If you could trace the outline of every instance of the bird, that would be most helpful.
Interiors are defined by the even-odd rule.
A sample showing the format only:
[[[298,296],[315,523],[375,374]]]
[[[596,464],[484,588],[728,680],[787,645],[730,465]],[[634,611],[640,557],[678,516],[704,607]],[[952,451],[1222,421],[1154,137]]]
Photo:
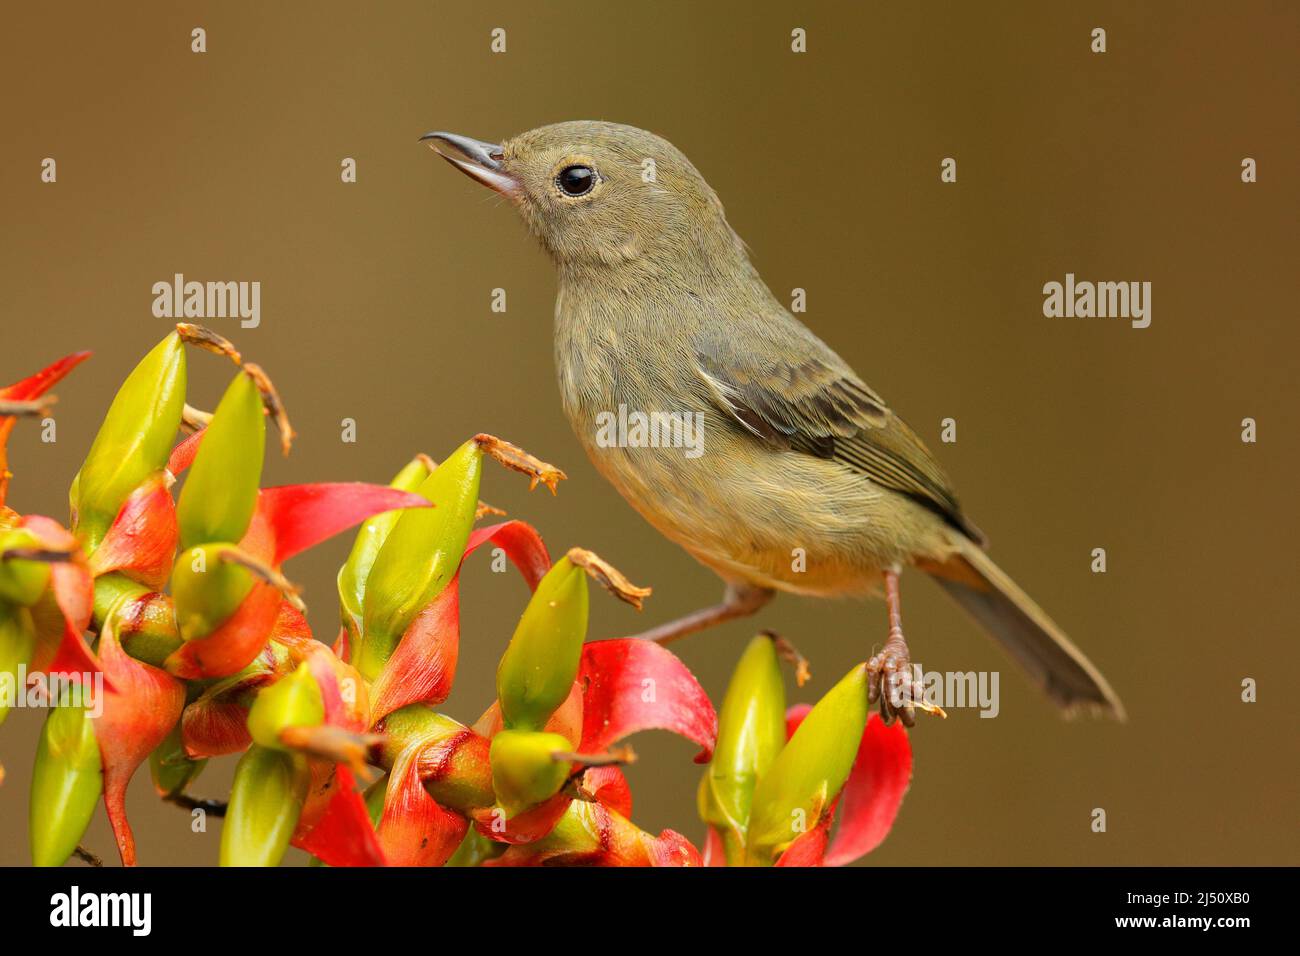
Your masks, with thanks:
[[[779,592],[819,597],[884,596],[888,611],[888,636],[867,662],[871,701],[886,719],[914,726],[916,710],[928,710],[903,631],[899,577],[906,567],[926,572],[1007,651],[1065,714],[1084,712],[1124,719],[1124,706],[1105,678],[1059,627],[988,555],[985,537],[963,512],[950,480],[914,431],[843,359],[792,314],[763,281],[713,189],[686,156],[666,139],[636,127],[601,121],[571,121],[542,126],[496,144],[440,130],[419,137],[457,169],[508,199],[557,268],[553,353],[564,413],[597,471],[657,530],[723,579],[721,602],[651,629],[639,636],[662,643],[757,612]],[[698,427],[698,455],[685,454],[680,442],[647,440],[645,427],[608,441],[610,415]]]

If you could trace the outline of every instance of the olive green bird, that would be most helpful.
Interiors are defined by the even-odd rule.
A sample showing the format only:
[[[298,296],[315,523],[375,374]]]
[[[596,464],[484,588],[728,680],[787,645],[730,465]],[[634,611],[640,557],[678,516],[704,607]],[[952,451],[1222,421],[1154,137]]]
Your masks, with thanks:
[[[554,354],[564,411],[595,466],[653,526],[723,578],[726,586],[723,602],[642,634],[661,643],[758,610],[778,591],[826,597],[885,592],[890,634],[870,663],[873,697],[888,720],[898,714],[910,725],[920,699],[902,632],[897,575],[904,566],[919,567],[933,576],[1008,651],[1059,706],[1124,716],[1121,704],[1105,679],[1039,606],[987,557],[980,531],[966,518],[946,476],[917,436],[875,391],[775,298],[749,260],[744,243],[728,224],[719,198],[683,153],[659,136],[624,125],[582,120],[541,127],[497,145],[439,131],[421,137],[458,169],[509,199],[558,267]],[[602,424],[621,409],[701,424],[702,453],[692,457],[670,442],[630,448],[600,439]]]

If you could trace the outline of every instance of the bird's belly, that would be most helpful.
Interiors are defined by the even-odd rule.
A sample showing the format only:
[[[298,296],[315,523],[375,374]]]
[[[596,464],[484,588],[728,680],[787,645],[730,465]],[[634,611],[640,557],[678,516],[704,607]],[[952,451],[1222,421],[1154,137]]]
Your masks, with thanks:
[[[596,468],[651,524],[725,579],[793,592],[820,595],[843,595],[869,592],[878,585],[880,570],[944,551],[944,536],[934,516],[905,498],[836,463],[795,452],[776,452],[743,434],[737,434],[728,422],[705,416],[699,448],[614,446],[594,440],[595,431],[577,432]]]

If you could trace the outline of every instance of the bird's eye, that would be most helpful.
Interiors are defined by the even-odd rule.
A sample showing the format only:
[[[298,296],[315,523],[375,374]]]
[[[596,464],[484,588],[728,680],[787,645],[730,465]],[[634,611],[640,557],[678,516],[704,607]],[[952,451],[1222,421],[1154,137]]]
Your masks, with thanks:
[[[557,184],[566,195],[574,197],[581,196],[591,191],[594,186],[596,179],[595,172],[591,167],[583,165],[571,165],[562,170],[557,177]]]

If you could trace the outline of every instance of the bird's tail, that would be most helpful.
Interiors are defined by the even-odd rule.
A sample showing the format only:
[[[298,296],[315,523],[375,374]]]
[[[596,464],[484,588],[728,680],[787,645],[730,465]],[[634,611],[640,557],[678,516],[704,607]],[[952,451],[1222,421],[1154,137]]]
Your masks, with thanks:
[[[990,634],[999,641],[1055,703],[1069,713],[1084,710],[1125,720],[1124,706],[1101,673],[1067,637],[1051,618],[988,557],[981,547],[962,537],[960,550],[942,564],[922,564],[922,568],[934,576],[944,589]]]

